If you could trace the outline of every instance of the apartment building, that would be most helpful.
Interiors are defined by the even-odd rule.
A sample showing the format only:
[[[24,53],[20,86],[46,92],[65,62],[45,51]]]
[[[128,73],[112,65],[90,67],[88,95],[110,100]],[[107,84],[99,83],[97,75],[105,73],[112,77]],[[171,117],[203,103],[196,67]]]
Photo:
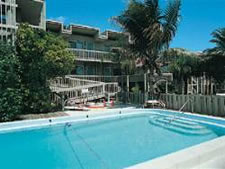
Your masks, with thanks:
[[[34,28],[43,29],[45,30],[46,26],[46,7],[45,0],[0,0],[0,40],[6,41],[10,41],[14,42],[15,38],[15,34],[19,24],[22,23],[27,23]]]
[[[46,23],[46,29],[47,31],[62,35],[70,44],[70,50],[75,53],[76,57],[76,67],[74,70],[73,74],[80,75],[106,75],[104,76],[116,75],[120,73],[118,69],[118,60],[115,53],[111,52],[118,46],[118,44],[122,37],[128,44],[129,36],[123,33],[118,32],[110,30],[107,30],[101,33],[99,28],[92,27],[83,25],[73,24],[66,26],[61,23],[56,21],[48,20]]]

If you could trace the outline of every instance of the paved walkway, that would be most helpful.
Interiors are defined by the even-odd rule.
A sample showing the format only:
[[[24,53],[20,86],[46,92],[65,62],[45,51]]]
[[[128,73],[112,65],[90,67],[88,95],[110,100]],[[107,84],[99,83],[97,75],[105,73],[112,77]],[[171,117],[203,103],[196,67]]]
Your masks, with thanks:
[[[18,118],[18,120],[28,120],[43,119],[57,117],[69,116],[67,113],[63,112],[56,112],[52,113],[38,114],[34,114],[20,115]]]

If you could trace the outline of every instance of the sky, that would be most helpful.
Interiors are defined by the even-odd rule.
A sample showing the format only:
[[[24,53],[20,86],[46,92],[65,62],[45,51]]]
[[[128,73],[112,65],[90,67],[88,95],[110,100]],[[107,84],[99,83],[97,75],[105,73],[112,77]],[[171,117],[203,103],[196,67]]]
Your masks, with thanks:
[[[182,7],[181,14],[182,16],[176,36],[172,42],[170,47],[180,47],[185,48],[192,51],[202,51],[206,49],[214,46],[215,45],[209,42],[212,37],[211,34],[214,30],[218,28],[225,27],[225,0],[182,0]],[[128,0],[47,0],[47,18],[50,19],[62,21],[66,24],[73,23],[78,24],[82,24],[97,27],[103,31],[107,29],[119,30],[118,26],[114,24],[110,21],[110,17],[117,16],[127,7]],[[164,7],[168,0],[160,0],[161,7]]]

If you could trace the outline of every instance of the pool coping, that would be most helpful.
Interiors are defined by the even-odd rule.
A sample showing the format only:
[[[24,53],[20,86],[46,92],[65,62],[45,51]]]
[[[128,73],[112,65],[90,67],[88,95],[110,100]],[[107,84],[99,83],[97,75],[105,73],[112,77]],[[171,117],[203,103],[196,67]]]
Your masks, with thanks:
[[[225,158],[225,136],[219,138],[187,148],[170,154],[151,160],[126,168],[127,169],[189,169],[194,168],[208,162],[221,156]],[[219,166],[215,166],[215,168],[219,168]]]
[[[0,123],[0,133],[1,131],[5,131],[16,130],[26,128],[30,128],[34,127],[52,125],[65,122],[69,122],[80,119],[87,119],[87,115],[91,120],[91,118],[104,116],[105,118],[109,115],[117,115],[121,112],[126,114],[130,114],[130,112],[137,111],[149,111],[147,110],[156,111],[169,111],[173,113],[182,113],[180,112],[175,110],[165,109],[148,109],[130,108],[128,109],[115,109],[105,110],[99,113],[93,113],[95,112],[93,111],[82,111],[84,112],[72,111],[76,113],[75,117],[73,115],[58,117],[53,117],[38,119],[32,119],[19,121],[11,122],[6,122]],[[220,120],[224,121],[225,123],[225,118],[212,116],[199,114],[187,112],[181,112],[188,115],[193,116],[201,117],[209,119]],[[216,125],[220,127],[224,127],[225,125],[222,125],[210,122],[206,122],[199,120],[192,119],[192,120],[209,124]],[[98,112],[99,110],[94,111]]]
[[[132,166],[128,167],[127,169],[170,169],[185,169],[185,168],[189,169],[196,166],[208,161],[213,157],[217,157],[221,155],[221,152],[223,152],[225,157],[225,136],[209,141],[202,143],[198,145],[183,149],[173,153],[151,160]],[[141,111],[144,115],[145,111],[150,110],[157,114],[154,110],[167,111],[175,112],[176,113],[181,113],[173,110],[151,109],[115,109],[117,110],[103,111],[99,113],[91,114],[94,112],[82,112],[74,116],[58,117],[42,119],[20,121],[14,122],[0,123],[0,133],[9,132],[20,130],[33,129],[31,128],[37,129],[53,125],[62,124],[76,122],[80,122],[90,120],[94,120],[105,119],[109,118],[118,117],[118,115],[124,116],[133,115],[137,115],[141,112],[135,113],[132,111]],[[213,117],[206,115],[202,115],[186,112],[184,113],[193,116],[198,116],[217,120],[221,120],[225,121],[224,118],[217,117]],[[216,125],[221,127],[225,127],[225,125],[218,124],[199,120],[190,119],[194,121],[206,123]]]

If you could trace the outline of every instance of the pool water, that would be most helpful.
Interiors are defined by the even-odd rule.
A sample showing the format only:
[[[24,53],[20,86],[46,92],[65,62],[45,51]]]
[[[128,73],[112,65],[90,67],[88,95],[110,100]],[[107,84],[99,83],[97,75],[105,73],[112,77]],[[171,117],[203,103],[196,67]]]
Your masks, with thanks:
[[[219,137],[225,135],[224,129],[211,126],[199,124],[188,119],[175,119],[171,117],[146,113],[141,115],[119,117],[108,119],[67,124],[47,127],[39,129],[35,129],[20,131],[5,133],[0,133],[0,164],[2,169],[13,169],[17,168],[24,169],[121,169],[165,155],[174,152],[214,139]]]

